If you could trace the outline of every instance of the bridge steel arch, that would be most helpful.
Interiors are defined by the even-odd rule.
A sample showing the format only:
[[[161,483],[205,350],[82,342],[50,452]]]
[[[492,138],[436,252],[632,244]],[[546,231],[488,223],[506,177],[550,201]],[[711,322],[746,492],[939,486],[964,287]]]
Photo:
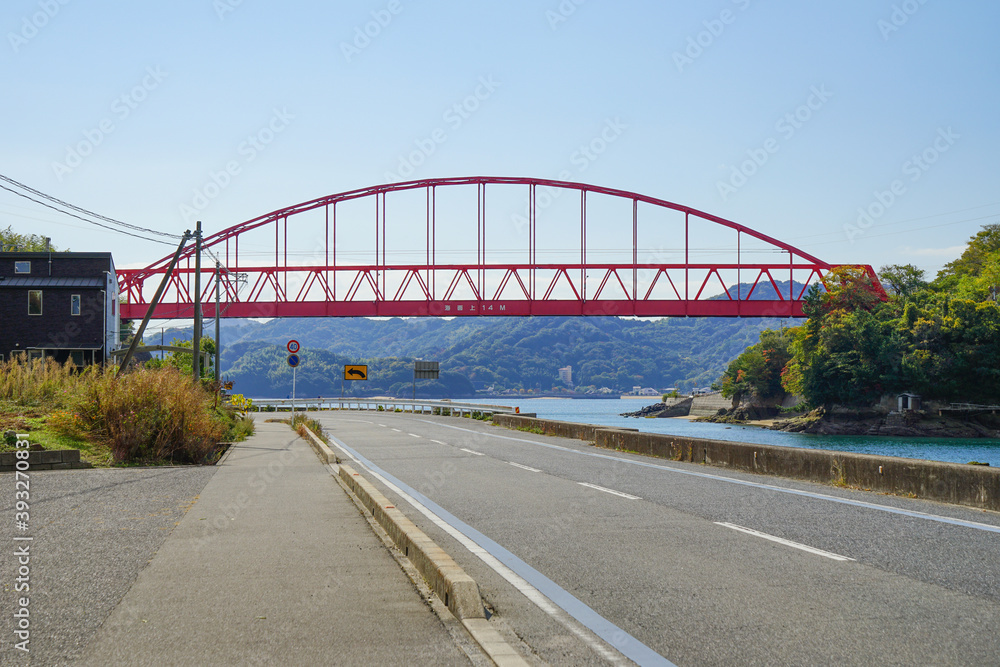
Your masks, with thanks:
[[[203,243],[231,273],[246,278],[241,288],[236,281],[224,280],[220,314],[225,317],[414,317],[566,315],[579,316],[640,316],[801,317],[804,291],[834,266],[781,241],[724,218],[661,199],[617,189],[557,180],[503,177],[466,177],[416,180],[342,192],[274,211],[207,236]],[[449,188],[476,188],[476,213],[468,212],[468,224],[477,223],[476,261],[438,262],[438,197]],[[523,215],[517,216],[520,234],[527,234],[526,252],[520,261],[488,261],[487,196],[497,188],[515,186],[524,199]],[[391,194],[423,190],[425,241],[421,262],[389,262],[387,247],[387,212]],[[568,192],[579,198],[579,243],[571,260],[539,261],[538,230],[545,203]],[[616,234],[623,240],[631,236],[631,258],[592,262],[587,255],[602,254],[588,245],[588,214],[595,196],[630,205],[631,213],[616,220]],[[374,261],[356,263],[337,250],[338,207],[357,200],[373,201]],[[145,268],[118,270],[122,318],[137,319],[147,314],[149,299],[170,264],[170,255]],[[152,317],[158,319],[193,318],[194,246],[187,246]],[[639,240],[640,204],[676,216],[669,252],[684,261],[658,261]],[[301,215],[322,211],[324,239],[303,263],[288,262],[288,235]],[[735,234],[735,251],[730,261],[693,262],[692,227],[711,224],[720,233]],[[240,237],[273,227],[274,246],[266,263],[247,263],[247,251],[240,248]],[[206,316],[215,316],[213,265],[203,263],[201,306]],[[747,258],[747,241],[771,256],[764,261]],[[862,267],[878,285],[871,266]]]

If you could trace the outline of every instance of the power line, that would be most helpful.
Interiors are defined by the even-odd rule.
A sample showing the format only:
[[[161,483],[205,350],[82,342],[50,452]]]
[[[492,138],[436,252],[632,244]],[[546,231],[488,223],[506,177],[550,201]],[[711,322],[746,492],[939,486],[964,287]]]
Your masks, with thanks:
[[[167,245],[172,246],[170,242],[153,239],[129,232],[87,219],[81,216],[74,214],[33,198],[27,195],[0,184],[0,188],[40,205],[77,219],[109,230],[114,232],[123,234],[144,240]],[[0,178],[3,178],[1,174]]]
[[[175,239],[180,239],[181,235],[164,232],[126,223],[69,203],[30,187],[0,173],[0,180],[43,199],[81,214],[138,232]],[[118,231],[139,238],[162,243],[171,244],[122,231],[66,211],[4,186],[0,185],[4,189],[14,194],[51,209],[112,231]]]

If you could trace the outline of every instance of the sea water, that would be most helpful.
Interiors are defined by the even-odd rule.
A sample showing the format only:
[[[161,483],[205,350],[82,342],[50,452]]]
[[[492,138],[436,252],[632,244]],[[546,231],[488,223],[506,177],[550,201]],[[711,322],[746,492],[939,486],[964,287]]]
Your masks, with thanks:
[[[966,439],[875,436],[838,436],[789,433],[759,427],[697,422],[679,418],[631,418],[619,416],[625,412],[633,412],[656,401],[655,397],[647,401],[635,399],[522,399],[515,397],[502,397],[474,402],[518,407],[522,413],[536,413],[539,418],[635,429],[645,432],[779,446],[846,451],[868,454],[959,463],[975,461],[988,463],[992,466],[1000,466],[1000,439]]]

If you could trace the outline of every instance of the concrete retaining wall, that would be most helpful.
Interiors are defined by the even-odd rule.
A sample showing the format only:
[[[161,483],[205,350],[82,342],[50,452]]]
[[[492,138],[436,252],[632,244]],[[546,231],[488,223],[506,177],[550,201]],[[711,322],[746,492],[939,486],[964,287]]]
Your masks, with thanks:
[[[41,450],[39,451],[30,451],[28,459],[29,467],[28,472],[39,470],[74,469],[89,468],[93,466],[88,462],[81,461],[79,450]],[[14,472],[17,459],[15,452],[2,452],[0,456],[0,472]]]
[[[690,416],[715,416],[720,409],[732,409],[732,400],[724,398],[721,394],[705,394],[703,395],[694,396],[689,413]]]
[[[603,428],[579,424],[580,428],[572,437],[590,442],[602,448],[738,470],[838,485],[1000,511],[1000,468],[868,455],[846,452],[773,446],[693,438]],[[572,431],[565,422],[497,415],[493,422],[511,428],[524,427],[556,435]]]

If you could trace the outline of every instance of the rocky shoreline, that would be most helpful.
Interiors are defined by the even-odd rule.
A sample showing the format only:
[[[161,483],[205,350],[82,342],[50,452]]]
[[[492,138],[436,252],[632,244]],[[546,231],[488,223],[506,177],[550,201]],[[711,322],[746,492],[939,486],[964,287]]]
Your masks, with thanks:
[[[828,411],[821,408],[802,414],[780,418],[780,410],[772,407],[741,406],[730,410],[721,410],[715,415],[698,418],[694,420],[718,423],[754,425],[780,431],[824,435],[852,435],[973,439],[978,438],[1000,439],[1000,415],[987,412],[961,413],[945,416],[922,411],[892,412],[888,414],[874,410],[857,410],[837,408]],[[690,405],[658,403],[621,416],[648,418],[657,418],[686,416]]]
[[[1000,415],[988,413],[974,413],[951,416],[945,416],[919,411],[896,412],[885,414],[874,411],[825,410],[818,409],[803,415],[774,422],[770,429],[792,432],[826,435],[856,435],[945,438],[1000,438]]]

